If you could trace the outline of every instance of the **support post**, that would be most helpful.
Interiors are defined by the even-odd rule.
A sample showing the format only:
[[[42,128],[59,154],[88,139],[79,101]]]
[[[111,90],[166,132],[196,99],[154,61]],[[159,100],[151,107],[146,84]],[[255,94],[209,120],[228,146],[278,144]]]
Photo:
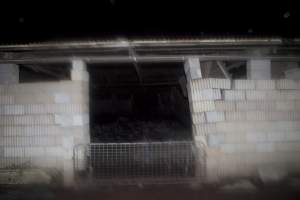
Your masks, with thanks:
[[[64,135],[63,140],[63,147],[65,150],[63,170],[63,174],[64,184],[65,187],[70,187],[74,186],[75,182],[74,159],[74,147],[79,144],[87,144],[90,142],[89,137],[89,115],[88,110],[87,112],[79,113],[72,115],[62,117],[63,123],[64,128],[70,130],[67,135]],[[84,105],[88,103],[89,94],[88,89],[89,91],[89,83],[88,85],[89,78],[89,74],[88,74],[85,62],[79,59],[74,59],[71,63],[71,70],[70,72],[71,76],[71,80],[74,84],[78,85],[78,81],[82,85],[79,92],[80,96],[78,100],[82,104]],[[80,157],[78,158],[81,159],[76,162],[84,162],[84,158]],[[76,135],[71,133],[76,129]],[[79,163],[80,166],[85,163]]]

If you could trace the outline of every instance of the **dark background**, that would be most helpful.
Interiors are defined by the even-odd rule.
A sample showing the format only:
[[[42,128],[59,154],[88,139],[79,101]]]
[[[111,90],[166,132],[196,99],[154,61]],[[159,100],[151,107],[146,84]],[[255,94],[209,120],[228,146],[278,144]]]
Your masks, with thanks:
[[[272,36],[295,37],[300,35],[299,26],[299,6],[294,3],[287,1],[272,1],[268,2],[260,1],[240,1],[236,2],[226,1],[189,1],[185,0],[181,1],[168,1],[164,0],[158,1],[149,1],[143,0],[137,1],[115,0],[99,0],[96,2],[56,1],[40,1],[34,2],[26,1],[1,1],[0,8],[0,43],[10,43],[36,41],[90,39],[112,39],[120,37],[135,38],[142,38],[165,37],[169,38],[192,37],[246,36]]]

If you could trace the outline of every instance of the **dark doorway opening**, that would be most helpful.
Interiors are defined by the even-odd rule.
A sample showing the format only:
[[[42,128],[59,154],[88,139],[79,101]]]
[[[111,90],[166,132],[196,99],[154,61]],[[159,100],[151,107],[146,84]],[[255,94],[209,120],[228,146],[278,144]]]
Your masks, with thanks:
[[[186,93],[184,68],[182,63],[149,63],[135,65],[131,63],[126,64],[90,64],[88,68],[90,75],[90,116],[91,138],[91,142],[124,142],[169,141],[192,140],[192,135],[188,99]]]

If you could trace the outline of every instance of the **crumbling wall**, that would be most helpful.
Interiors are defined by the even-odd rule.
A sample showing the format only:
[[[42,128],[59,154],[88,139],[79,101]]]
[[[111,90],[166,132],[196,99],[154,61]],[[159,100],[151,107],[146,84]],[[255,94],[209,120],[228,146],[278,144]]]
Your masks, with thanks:
[[[282,174],[295,173],[300,172],[300,159],[299,155],[300,147],[300,81],[292,80],[242,80],[216,79],[209,78],[203,79],[194,79],[188,78],[188,83],[187,85],[191,111],[194,137],[196,142],[200,141],[205,144],[206,152],[206,173],[208,180],[216,180],[227,177],[247,177],[256,176],[262,171],[274,170]]]
[[[73,175],[73,148],[76,144],[89,143],[89,113],[88,103],[89,99],[88,90],[88,82],[82,80],[76,75],[73,81],[50,82],[15,84],[0,85],[0,168],[17,168],[21,167],[48,168],[53,168],[61,171],[64,175],[65,181],[72,181]]]

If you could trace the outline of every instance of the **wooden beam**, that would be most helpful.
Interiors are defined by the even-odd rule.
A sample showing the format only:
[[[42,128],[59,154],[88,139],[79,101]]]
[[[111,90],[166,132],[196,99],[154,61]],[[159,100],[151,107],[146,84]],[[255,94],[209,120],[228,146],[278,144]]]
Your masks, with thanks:
[[[231,77],[229,73],[228,73],[224,64],[225,63],[220,62],[222,61],[217,61],[217,64],[219,68],[220,68],[224,75],[226,79],[230,79]]]

